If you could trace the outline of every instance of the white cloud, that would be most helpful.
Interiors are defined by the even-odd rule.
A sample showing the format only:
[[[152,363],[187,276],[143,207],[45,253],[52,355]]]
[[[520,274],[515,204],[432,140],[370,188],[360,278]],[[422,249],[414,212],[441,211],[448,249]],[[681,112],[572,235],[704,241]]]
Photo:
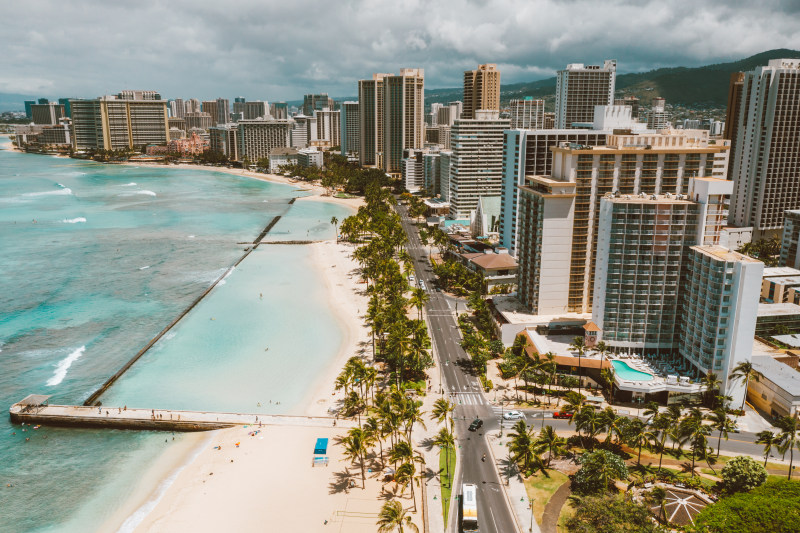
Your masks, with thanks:
[[[501,65],[504,84],[546,77],[569,62],[597,63],[606,58],[616,58],[621,72],[646,70],[663,66],[696,65],[733,60],[774,48],[797,48],[800,38],[797,0],[766,0],[758,4],[737,0],[721,3],[701,0],[649,1],[625,0],[457,0],[441,1],[353,0],[324,4],[303,0],[293,2],[244,0],[234,3],[201,0],[141,1],[133,4],[88,0],[65,2],[34,0],[26,2],[8,2],[3,6],[4,21],[4,53],[0,57],[0,90],[57,96],[94,96],[127,88],[154,88],[166,96],[208,98],[237,95],[275,100],[301,98],[304,92],[325,91],[337,96],[355,95],[357,80],[378,72],[395,72],[404,67],[424,67],[427,87],[459,87],[463,70],[488,61]]]

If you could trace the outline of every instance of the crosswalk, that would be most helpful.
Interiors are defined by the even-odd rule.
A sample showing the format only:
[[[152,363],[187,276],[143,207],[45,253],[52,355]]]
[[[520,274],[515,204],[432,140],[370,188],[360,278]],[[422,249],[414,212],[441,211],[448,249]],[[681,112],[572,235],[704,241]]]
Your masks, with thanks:
[[[476,392],[457,392],[451,393],[452,401],[457,405],[487,405],[488,403],[484,398],[482,393]]]

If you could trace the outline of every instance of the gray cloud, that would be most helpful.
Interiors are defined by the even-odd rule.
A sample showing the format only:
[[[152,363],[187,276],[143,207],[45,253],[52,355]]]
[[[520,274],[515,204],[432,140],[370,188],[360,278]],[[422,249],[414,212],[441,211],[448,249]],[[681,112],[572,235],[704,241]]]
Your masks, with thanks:
[[[797,23],[798,0],[750,2],[735,0],[724,3],[693,0],[655,1],[623,0],[599,2],[595,0],[450,0],[446,2],[407,0],[351,0],[335,2],[239,0],[231,3],[181,0],[123,3],[93,0],[66,2],[36,0],[25,2],[6,2],[3,8],[5,50],[0,59],[0,91],[50,95],[96,96],[126,88],[156,89],[167,97],[202,98],[242,96],[274,100],[296,99],[311,91],[341,96],[356,94],[356,81],[377,72],[395,72],[404,66],[426,68],[426,87],[459,87],[463,71],[485,61],[499,63],[505,84],[547,77],[569,62],[597,63],[606,58],[616,58],[621,72],[642,71],[664,66],[690,66],[733,60],[774,48],[799,48],[800,27]]]

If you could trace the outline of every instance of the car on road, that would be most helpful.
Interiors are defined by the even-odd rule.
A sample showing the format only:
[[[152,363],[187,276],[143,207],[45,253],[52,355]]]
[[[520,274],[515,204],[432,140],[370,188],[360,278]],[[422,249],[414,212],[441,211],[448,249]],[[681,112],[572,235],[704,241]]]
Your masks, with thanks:
[[[525,415],[520,411],[514,410],[513,410],[505,412],[501,417],[505,420],[517,420],[525,418]]]
[[[420,288],[424,289],[422,290],[427,290],[425,282],[422,280],[419,281]]]
[[[411,284],[414,284],[415,282],[415,277],[414,275],[410,275],[409,274],[408,279]]]
[[[553,418],[560,419],[570,419],[573,417],[573,413],[562,411],[555,411],[552,416]]]
[[[482,427],[483,423],[483,422],[480,418],[476,418],[470,425],[468,429],[470,430],[468,431],[476,431]]]

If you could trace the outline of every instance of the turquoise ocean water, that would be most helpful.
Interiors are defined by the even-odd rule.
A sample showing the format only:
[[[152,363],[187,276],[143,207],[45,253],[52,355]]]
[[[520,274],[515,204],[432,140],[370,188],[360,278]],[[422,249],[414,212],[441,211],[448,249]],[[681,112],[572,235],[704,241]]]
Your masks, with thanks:
[[[293,187],[213,172],[108,165],[0,150],[0,410],[31,393],[52,394],[51,403],[79,404],[228,268],[243,252],[242,242],[252,241],[275,215],[284,216],[269,238],[278,240],[332,238],[331,216],[346,217],[349,209],[324,202],[287,202],[304,193]],[[277,413],[302,412],[302,400],[341,346],[342,332],[305,246],[263,245],[253,253],[100,399],[107,405]],[[129,505],[131,492],[155,489],[142,485],[141,474],[174,445],[160,433],[46,428],[22,430],[0,414],[0,532],[95,532]]]

